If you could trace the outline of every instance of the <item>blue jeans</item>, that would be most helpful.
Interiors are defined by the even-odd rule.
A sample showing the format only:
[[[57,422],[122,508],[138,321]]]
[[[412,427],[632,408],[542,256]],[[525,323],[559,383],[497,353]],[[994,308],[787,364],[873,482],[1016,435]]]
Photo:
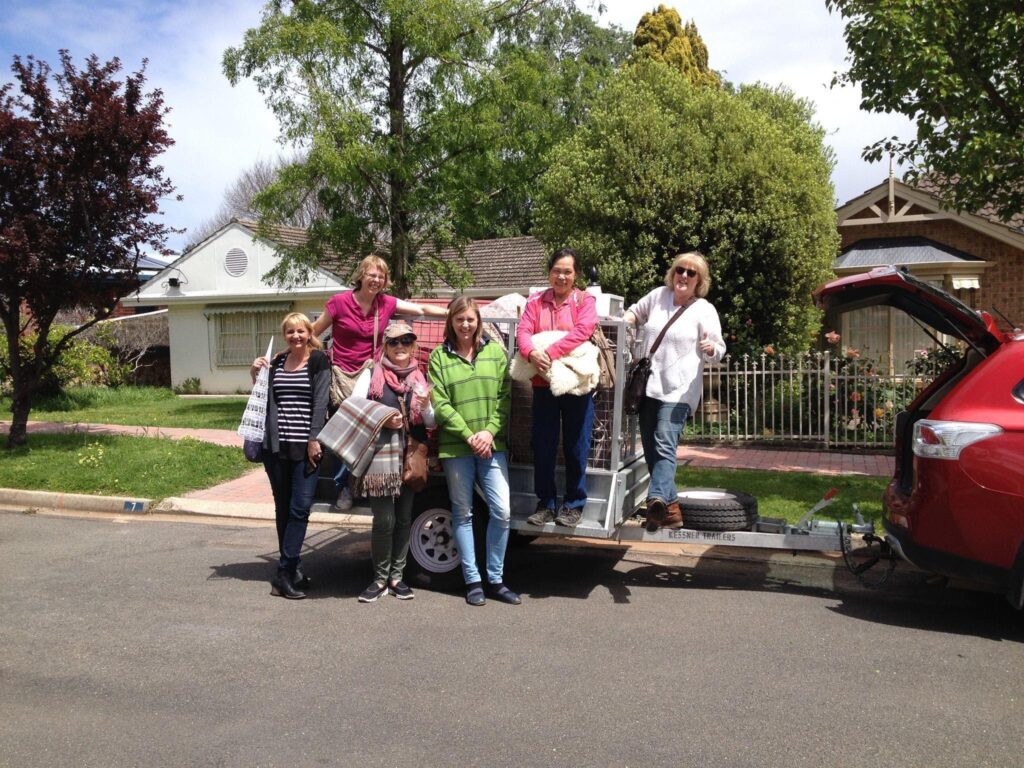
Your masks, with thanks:
[[[667,503],[677,500],[677,491],[675,482],[676,456],[679,435],[690,413],[690,406],[684,403],[669,403],[645,396],[639,411],[639,426],[645,459],[650,475],[648,498],[659,498]]]
[[[555,463],[560,430],[562,435],[565,476],[564,505],[570,508],[583,508],[587,502],[586,468],[589,455],[594,417],[593,394],[554,396],[548,387],[534,387],[533,392],[532,421],[532,438],[535,490],[540,505],[555,509],[556,503]]]
[[[278,568],[294,572],[297,568],[318,480],[318,473],[314,471],[307,476],[306,472],[307,462],[284,459],[265,451],[263,461],[271,485],[275,508],[275,514],[280,556]]]
[[[481,581],[476,561],[472,517],[474,481],[479,483],[489,509],[489,518],[486,535],[486,567],[488,581],[492,584],[502,583],[504,559],[508,541],[510,522],[510,496],[507,454],[503,451],[494,453],[491,458],[485,459],[474,455],[441,460],[446,475],[453,516],[453,535],[461,558],[464,581],[469,584]]]

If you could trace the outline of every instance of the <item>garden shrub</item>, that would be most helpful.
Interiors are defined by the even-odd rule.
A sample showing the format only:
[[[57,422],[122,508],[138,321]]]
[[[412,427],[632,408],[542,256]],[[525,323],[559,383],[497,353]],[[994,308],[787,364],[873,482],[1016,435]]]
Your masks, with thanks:
[[[42,374],[36,394],[43,396],[56,395],[70,387],[93,385],[116,387],[124,383],[128,372],[128,367],[120,363],[110,351],[85,339],[77,338],[64,349],[53,366]],[[0,346],[0,393],[9,396],[14,388],[7,345]],[[21,336],[22,359],[30,366],[33,360],[33,351],[38,335],[33,332]],[[55,325],[50,328],[49,340],[59,339],[72,329],[68,326]]]

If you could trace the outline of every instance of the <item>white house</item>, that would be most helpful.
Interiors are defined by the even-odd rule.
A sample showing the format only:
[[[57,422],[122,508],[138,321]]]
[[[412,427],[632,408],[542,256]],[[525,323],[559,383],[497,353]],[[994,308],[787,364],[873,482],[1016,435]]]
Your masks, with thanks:
[[[248,368],[255,357],[265,352],[269,337],[275,337],[275,350],[284,349],[278,324],[288,311],[301,311],[313,319],[319,315],[329,297],[350,287],[346,282],[359,261],[329,253],[326,269],[323,265],[307,283],[285,290],[266,283],[262,277],[279,263],[278,245],[298,246],[308,239],[305,229],[279,226],[274,228],[273,242],[256,236],[256,222],[236,219],[178,258],[123,300],[125,306],[166,306],[169,327],[171,380],[174,387],[189,379],[198,379],[203,392],[218,393],[248,392],[251,388]],[[444,304],[457,294],[467,294],[486,304],[488,300],[511,293],[528,294],[530,287],[546,285],[545,247],[537,239],[527,236],[470,242],[462,249],[444,248],[439,257],[453,262],[470,274],[470,285],[459,289],[439,285],[431,291],[432,297],[415,300]]]
[[[177,386],[188,379],[199,379],[201,391],[213,393],[248,392],[251,388],[249,367],[253,359],[264,352],[271,336],[275,338],[275,350],[283,349],[279,326],[282,317],[289,311],[301,311],[312,317],[319,314],[328,298],[347,287],[338,276],[325,269],[319,269],[308,283],[285,290],[266,283],[262,277],[280,262],[276,245],[256,236],[254,223],[236,220],[228,224],[163,269],[122,302],[127,306],[167,306],[172,386]],[[278,233],[282,242],[305,235],[304,230],[281,227]]]

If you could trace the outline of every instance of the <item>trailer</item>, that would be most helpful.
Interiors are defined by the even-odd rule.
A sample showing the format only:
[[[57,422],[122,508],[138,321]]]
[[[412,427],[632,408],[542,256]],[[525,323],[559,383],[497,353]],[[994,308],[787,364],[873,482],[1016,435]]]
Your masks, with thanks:
[[[623,404],[625,375],[636,351],[633,328],[620,319],[602,319],[601,328],[615,352],[615,388],[595,392],[595,416],[591,451],[586,474],[588,499],[579,525],[569,528],[550,523],[543,526],[530,525],[526,518],[535,511],[536,499],[533,490],[533,458],[530,440],[532,389],[529,382],[513,382],[508,437],[512,535],[523,538],[549,537],[593,539],[627,544],[635,542],[686,543],[799,551],[842,552],[852,570],[863,566],[849,561],[853,534],[860,534],[870,543],[877,542],[872,525],[859,518],[853,524],[815,519],[814,515],[835,501],[835,490],[829,492],[794,525],[780,519],[760,518],[754,498],[740,492],[723,489],[683,488],[678,497],[686,519],[685,528],[648,531],[642,521],[649,477],[641,446],[637,416],[625,414]],[[415,500],[409,552],[410,568],[434,583],[461,579],[460,559],[453,535],[451,506],[443,474],[436,470]],[[483,317],[485,328],[491,337],[502,341],[510,358],[517,353],[515,335],[517,318]],[[414,325],[423,356],[440,341],[443,325],[435,320],[418,320]],[[333,465],[325,463],[314,511],[331,511]],[[474,525],[486,525],[486,505],[478,492],[474,510]],[[357,499],[352,513],[371,514],[364,500]],[[564,486],[564,475],[555,472],[560,492]],[[884,552],[875,560],[889,557]]]

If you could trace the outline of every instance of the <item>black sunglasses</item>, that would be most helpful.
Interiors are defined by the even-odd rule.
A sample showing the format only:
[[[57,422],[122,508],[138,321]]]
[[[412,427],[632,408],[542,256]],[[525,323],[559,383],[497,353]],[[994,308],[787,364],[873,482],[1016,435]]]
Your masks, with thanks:
[[[410,346],[416,341],[416,337],[412,335],[406,335],[396,338],[388,338],[385,343],[392,348],[400,345],[405,346]]]
[[[690,278],[694,278],[698,276],[698,272],[693,269],[680,266],[676,266],[674,269],[675,274],[680,275],[686,274],[686,276]]]

